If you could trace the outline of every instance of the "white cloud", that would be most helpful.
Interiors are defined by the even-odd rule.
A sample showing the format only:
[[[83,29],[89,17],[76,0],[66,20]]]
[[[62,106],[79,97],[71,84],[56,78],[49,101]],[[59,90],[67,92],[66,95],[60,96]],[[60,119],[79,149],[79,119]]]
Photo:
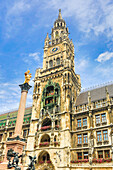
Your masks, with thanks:
[[[89,58],[86,56],[82,57],[78,56],[80,57],[75,58],[75,72],[79,74],[81,74],[89,67],[90,63],[89,62]]]
[[[62,13],[63,17],[73,17],[76,21],[76,26],[78,23],[79,29],[83,32],[84,32],[88,33],[93,31],[95,34],[96,35],[100,35],[98,34],[102,33],[106,34],[107,37],[112,37],[113,39],[113,21],[112,23],[113,17],[113,2],[110,0],[105,0],[107,1],[101,0],[96,1],[92,0],[86,0],[88,1],[80,0],[73,0],[67,1],[69,0],[60,1],[62,0],[56,0],[58,1],[51,0],[49,4],[52,8],[58,9],[59,7],[59,5],[63,12]]]
[[[87,66],[87,62],[86,59],[82,59],[84,60],[80,60],[76,63],[75,67],[76,65],[76,68],[79,72],[85,70]]]
[[[20,0],[18,1],[14,1],[14,2],[10,8],[8,8],[7,15],[7,17],[10,17],[12,15],[21,15],[22,13],[23,12],[24,12],[30,9],[30,4],[26,3],[26,1],[24,0]]]
[[[107,51],[103,53],[98,56],[96,60],[99,62],[103,62],[108,60],[112,58],[113,58],[113,52],[109,52]]]
[[[43,56],[41,56],[40,52],[36,52],[27,54],[25,53],[20,55],[24,56],[23,57],[23,61],[28,64],[28,66],[32,67],[31,66],[31,65],[36,64],[36,68],[38,65],[38,67],[42,67],[42,64]]]
[[[9,83],[5,82],[7,83],[0,83],[1,90],[0,95],[0,115],[3,112],[7,112],[8,110],[17,109],[18,109],[21,95],[21,90],[19,86],[18,87],[18,83],[11,83],[7,82]],[[33,89],[32,91],[33,88],[29,90],[27,97],[26,106],[28,105],[32,105],[32,93]]]
[[[40,55],[39,57],[40,53],[38,52],[34,52],[36,53],[31,53],[30,52],[29,57],[33,57],[31,58],[34,59],[36,61],[40,61]]]
[[[30,9],[31,5],[30,7],[31,4],[28,2],[24,0],[17,0],[15,1],[11,1],[9,4],[8,2],[6,8],[5,6],[6,10],[6,13],[4,17],[4,22],[5,28],[4,26],[5,35],[8,39],[9,38],[15,35],[23,24],[24,20],[24,14],[28,12],[31,8]]]
[[[31,21],[31,28],[33,28],[36,24],[36,28],[37,30],[37,25],[43,24],[43,27],[50,24],[50,20],[52,20],[55,15],[55,13],[59,8],[59,6],[62,10],[63,19],[64,18],[69,17],[73,17],[74,20],[76,24],[76,27],[78,27],[80,31],[84,32],[89,34],[89,33],[93,31],[96,35],[103,33],[108,37],[112,38],[113,40],[113,21],[112,23],[113,17],[113,1],[111,0],[105,0],[107,1],[101,0],[96,1],[92,0],[86,0],[88,1],[80,0],[63,0],[65,1],[59,0],[52,0],[48,1],[42,0],[41,3],[37,0],[28,1],[24,0],[16,0],[14,1],[13,1],[7,5],[6,15],[4,21],[6,22],[7,34],[11,36],[11,32],[15,31],[20,28],[19,27],[23,25],[24,21],[27,21],[25,17],[30,15],[34,18],[35,18],[37,22],[32,23]],[[52,11],[55,10],[52,14],[51,10]],[[27,14],[28,12],[28,15],[24,15],[22,14]],[[40,10],[39,8],[40,5]]]

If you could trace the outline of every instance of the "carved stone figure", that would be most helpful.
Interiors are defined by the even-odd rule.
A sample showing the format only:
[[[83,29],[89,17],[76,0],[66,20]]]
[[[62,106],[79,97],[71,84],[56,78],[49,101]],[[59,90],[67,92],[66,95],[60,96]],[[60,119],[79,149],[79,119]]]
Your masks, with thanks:
[[[36,156],[32,157],[33,156],[29,156],[30,161],[30,165],[29,163],[27,170],[35,170],[36,158]]]

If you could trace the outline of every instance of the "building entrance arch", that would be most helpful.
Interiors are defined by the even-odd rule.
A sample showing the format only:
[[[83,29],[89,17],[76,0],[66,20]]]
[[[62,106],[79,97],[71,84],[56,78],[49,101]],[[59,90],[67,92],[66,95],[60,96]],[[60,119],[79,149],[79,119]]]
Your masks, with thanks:
[[[48,152],[44,150],[42,151],[41,151],[38,157],[38,160],[36,166],[36,170],[55,170],[54,166],[53,165],[52,161]]]

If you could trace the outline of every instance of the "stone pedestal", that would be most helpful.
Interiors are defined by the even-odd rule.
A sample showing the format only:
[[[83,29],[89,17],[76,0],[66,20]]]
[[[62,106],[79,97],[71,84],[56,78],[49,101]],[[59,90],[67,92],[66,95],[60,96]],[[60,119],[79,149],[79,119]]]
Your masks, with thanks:
[[[19,153],[19,155],[21,155],[23,150],[23,146],[24,148],[26,144],[25,138],[24,140],[22,136],[21,136],[23,121],[25,109],[27,95],[28,91],[31,87],[28,83],[23,83],[25,84],[19,85],[21,89],[21,96],[19,108],[17,118],[16,124],[15,131],[14,135],[10,138],[7,139],[6,144],[6,148],[5,153],[4,162],[0,164],[0,170],[6,170],[7,168],[8,161],[7,158],[7,152],[9,149],[13,149],[14,151]],[[20,158],[19,167],[21,167],[21,170],[23,170],[23,167],[21,163],[21,159]],[[12,169],[14,169],[13,167]]]
[[[19,153],[19,155],[21,155],[24,147],[25,147],[26,143],[24,139],[20,138],[19,137],[19,136],[12,138],[8,138],[8,140],[6,142],[6,148],[5,153],[4,162],[0,164],[0,170],[7,170],[8,161],[7,158],[7,153],[9,149],[13,149],[14,151]],[[21,157],[19,160],[19,167],[21,167],[21,170],[23,170],[23,166],[21,162]],[[15,168],[10,168],[13,169]]]
[[[7,152],[9,149],[13,149],[14,151],[19,153],[19,155],[21,155],[24,147],[26,146],[26,143],[24,139],[20,138],[19,137],[18,135],[17,137],[13,138],[8,138],[8,139],[6,143],[6,152],[4,160],[6,163],[7,159]]]

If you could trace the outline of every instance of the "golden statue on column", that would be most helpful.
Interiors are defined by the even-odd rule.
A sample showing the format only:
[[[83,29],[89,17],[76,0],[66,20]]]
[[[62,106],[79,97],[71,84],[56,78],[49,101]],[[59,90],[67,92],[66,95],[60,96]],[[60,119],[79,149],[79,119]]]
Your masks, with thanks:
[[[30,70],[29,70],[24,73],[25,75],[25,79],[24,84],[27,83],[29,84],[29,82],[32,76],[31,75]]]
[[[20,165],[22,169],[23,170],[23,166],[21,162],[20,160],[19,162],[18,152],[21,156],[22,155],[23,149],[24,146],[25,148],[26,143],[25,139],[23,137],[21,132],[22,132],[23,121],[24,119],[25,108],[26,104],[27,94],[29,90],[32,86],[29,85],[29,82],[32,76],[31,75],[30,70],[29,70],[24,73],[25,75],[25,79],[24,83],[19,85],[21,89],[21,95],[19,107],[17,117],[15,129],[14,135],[11,137],[7,138],[6,145],[4,160],[5,161],[1,164],[0,165],[0,170],[5,170],[7,169],[7,165],[8,165],[8,169],[12,166],[13,168],[13,163],[12,165],[9,159],[9,164],[7,158],[7,153],[12,152],[16,154],[17,152],[17,155],[15,157],[14,162],[16,158],[18,160]],[[18,168],[20,168],[19,166]],[[18,164],[17,165],[18,167]]]

